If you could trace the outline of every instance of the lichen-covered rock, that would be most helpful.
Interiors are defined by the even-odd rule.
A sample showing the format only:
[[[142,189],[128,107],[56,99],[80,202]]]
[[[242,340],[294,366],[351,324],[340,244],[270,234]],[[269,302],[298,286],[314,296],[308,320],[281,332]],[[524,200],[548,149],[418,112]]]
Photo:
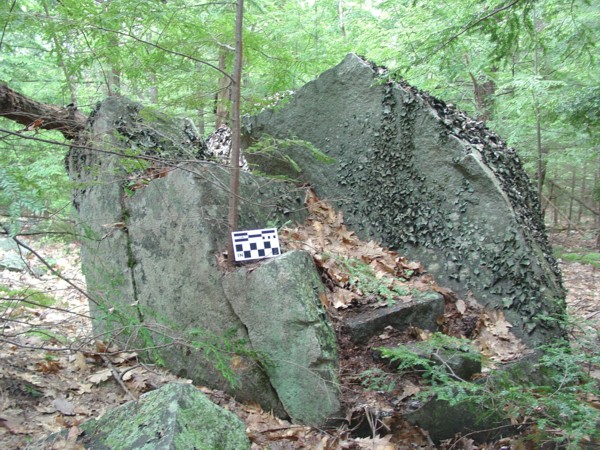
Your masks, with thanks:
[[[306,141],[335,160],[335,165],[324,164],[302,145],[285,145],[278,149],[286,158],[273,158],[271,154],[246,152],[248,162],[267,174],[290,176],[311,184],[320,198],[328,200],[343,211],[346,224],[362,238],[377,239],[402,254],[419,261],[445,285],[462,295],[472,294],[485,307],[503,309],[517,336],[534,346],[562,333],[555,322],[544,318],[564,312],[564,294],[557,265],[551,253],[536,196],[514,150],[509,148],[494,134],[452,107],[404,83],[390,80],[388,72],[350,54],[339,64],[298,90],[291,101],[276,110],[267,110],[247,120],[244,141],[245,147],[261,148],[261,139]]]
[[[266,330],[277,333],[281,332],[281,324],[272,318],[256,319],[252,327],[242,319],[240,310],[233,307],[234,298],[228,298],[223,286],[224,271],[218,264],[228,243],[228,208],[229,170],[212,162],[181,163],[152,156],[152,168],[141,159],[130,159],[127,155],[148,156],[145,151],[140,153],[138,138],[149,145],[153,154],[177,155],[182,151],[176,134],[169,134],[170,128],[162,121],[145,123],[131,118],[131,111],[137,111],[126,99],[108,98],[96,112],[90,130],[90,142],[85,146],[73,147],[68,160],[71,177],[80,183],[73,196],[79,220],[87,237],[82,243],[82,265],[91,297],[90,308],[96,333],[105,333],[121,345],[138,349],[151,348],[148,352],[138,351],[142,356],[160,362],[176,374],[230,393],[238,400],[255,402],[277,415],[302,422],[310,417],[282,405],[281,395],[273,386],[270,377],[274,372],[265,371],[251,337]],[[283,182],[242,173],[240,183],[240,229],[254,229],[291,220],[303,221],[303,203],[305,191]],[[316,411],[311,424],[321,425],[315,418],[327,419],[338,399],[318,398],[319,404],[311,404],[312,392],[300,383],[295,389],[297,401]],[[311,356],[323,364],[318,367],[304,367],[306,371],[323,370],[324,379],[333,382],[330,371],[335,371],[335,341],[320,349],[311,347]],[[281,295],[289,295],[288,302],[297,299],[296,293],[287,289]],[[314,282],[315,272],[304,274]],[[294,379],[289,379],[289,389],[293,389]],[[235,289],[229,281],[227,289]],[[300,355],[303,349],[293,349]]]
[[[98,419],[92,419],[79,425],[83,433],[78,437],[77,442],[87,449],[100,450],[132,450],[141,449],[164,450],[214,449],[227,450],[241,450],[250,448],[250,442],[245,432],[245,425],[237,416],[211,402],[205,395],[192,385],[180,383],[171,383],[151,392],[142,395],[138,401],[125,404],[109,411]],[[64,448],[51,445],[64,440],[64,433],[52,436],[44,440],[45,448]]]
[[[310,254],[302,251],[292,251],[250,270],[241,269],[225,277],[223,287],[232,307],[247,329],[252,348],[264,355],[267,361],[266,368],[271,383],[289,416],[301,423],[316,425],[343,419],[344,415],[341,409],[337,372],[337,345],[334,331],[328,320],[320,297],[324,295],[324,288]]]

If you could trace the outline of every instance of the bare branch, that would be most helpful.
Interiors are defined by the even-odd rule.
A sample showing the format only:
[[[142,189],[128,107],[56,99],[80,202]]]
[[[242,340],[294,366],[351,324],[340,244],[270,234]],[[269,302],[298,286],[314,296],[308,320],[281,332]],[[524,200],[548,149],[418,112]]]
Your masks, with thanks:
[[[30,252],[40,260],[51,272],[51,273],[64,281],[95,304],[98,305],[98,302],[82,289],[76,285],[70,280],[62,275],[61,273],[56,270],[40,255],[34,250],[16,237],[11,238],[16,242],[19,246],[24,248]]]

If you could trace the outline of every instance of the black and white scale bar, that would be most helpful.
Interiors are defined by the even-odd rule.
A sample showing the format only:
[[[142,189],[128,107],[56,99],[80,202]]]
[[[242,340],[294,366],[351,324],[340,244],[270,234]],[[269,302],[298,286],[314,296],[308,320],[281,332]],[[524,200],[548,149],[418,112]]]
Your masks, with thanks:
[[[243,261],[273,257],[281,254],[280,246],[276,227],[267,229],[251,230],[233,232],[232,237],[234,248],[235,261]]]

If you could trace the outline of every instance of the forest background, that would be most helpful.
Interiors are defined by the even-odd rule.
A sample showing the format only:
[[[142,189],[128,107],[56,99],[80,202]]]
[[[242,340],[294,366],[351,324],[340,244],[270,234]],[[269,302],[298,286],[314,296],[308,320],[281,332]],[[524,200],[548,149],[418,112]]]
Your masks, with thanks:
[[[554,228],[588,230],[588,236],[600,229],[600,82],[596,67],[600,9],[590,0],[451,0],[441,1],[397,0],[246,0],[244,14],[244,40],[241,113],[252,114],[277,101],[286,102],[291,93],[353,52],[390,69],[394,75],[468,112],[516,148],[537,190],[547,223]],[[236,1],[185,0],[0,0],[0,94],[4,84],[34,100],[89,115],[106,96],[123,95],[182,122],[189,117],[204,137],[232,118],[232,83],[235,55]],[[0,111],[0,234],[16,235],[25,223],[36,223],[45,236],[61,236],[61,245],[76,231],[70,219],[71,187],[63,162],[70,143],[59,131],[49,131],[34,122],[25,126],[3,117]],[[571,292],[581,297],[594,290],[593,283]],[[589,315],[597,315],[597,300],[590,301]],[[592,253],[595,268],[600,264],[600,253]],[[581,387],[571,402],[579,405]],[[6,291],[9,302],[15,292]]]
[[[575,226],[581,222],[598,229],[600,192],[600,161],[598,131],[600,120],[600,86],[596,60],[600,10],[588,0],[450,0],[438,2],[411,0],[280,0],[247,1],[244,13],[244,44],[241,113],[251,115],[287,92],[306,83],[353,51],[393,70],[394,74],[465,111],[487,125],[517,149],[539,192],[547,221],[556,226]],[[229,119],[231,108],[230,94],[234,55],[236,2],[185,0],[1,0],[0,5],[0,81],[32,99],[60,106],[74,105],[87,116],[106,95],[124,95],[171,116],[192,119],[204,136]],[[27,213],[55,217],[69,214],[70,190],[63,160],[68,148],[61,133],[23,127],[0,116],[0,211],[14,221]]]

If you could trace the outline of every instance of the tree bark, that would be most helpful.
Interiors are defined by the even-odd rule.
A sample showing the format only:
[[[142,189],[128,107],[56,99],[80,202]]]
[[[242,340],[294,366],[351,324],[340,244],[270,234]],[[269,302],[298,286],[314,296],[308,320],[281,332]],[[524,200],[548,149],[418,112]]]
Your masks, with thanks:
[[[218,92],[215,97],[215,129],[217,129],[221,126],[227,125],[229,114],[229,110],[231,98],[232,83],[231,78],[224,76],[219,78]],[[223,46],[219,51],[219,60],[218,64],[219,70],[225,73],[227,69],[227,59],[229,50]]]
[[[240,115],[241,81],[243,50],[243,0],[237,0],[235,38],[235,55],[232,90],[232,143],[230,159],[231,169],[231,178],[229,198],[229,207],[228,222],[230,234],[229,238],[228,261],[230,266],[234,266],[235,258],[233,240],[231,233],[237,230],[238,222],[238,205],[239,189],[240,167],[240,142],[241,128]]]
[[[75,139],[84,128],[87,120],[87,117],[76,109],[76,107],[62,107],[46,104],[32,100],[8,87],[6,84],[0,84],[0,116],[14,121],[24,126],[23,132],[28,131],[34,131],[38,129],[53,130],[59,131],[68,139]]]

